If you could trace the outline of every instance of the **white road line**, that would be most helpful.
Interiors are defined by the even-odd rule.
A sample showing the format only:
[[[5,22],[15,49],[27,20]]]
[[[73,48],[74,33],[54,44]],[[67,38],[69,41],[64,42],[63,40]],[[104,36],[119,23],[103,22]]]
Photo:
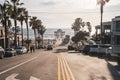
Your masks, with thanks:
[[[35,77],[31,76],[30,79],[31,80],[41,80]]]
[[[0,75],[6,73],[7,72],[20,66],[33,60],[37,58],[38,57],[35,57],[31,59],[21,63],[8,69],[4,70],[5,71],[0,72]]]
[[[20,74],[18,74],[15,73],[11,75],[6,78],[5,80],[21,80],[19,79],[14,78]]]

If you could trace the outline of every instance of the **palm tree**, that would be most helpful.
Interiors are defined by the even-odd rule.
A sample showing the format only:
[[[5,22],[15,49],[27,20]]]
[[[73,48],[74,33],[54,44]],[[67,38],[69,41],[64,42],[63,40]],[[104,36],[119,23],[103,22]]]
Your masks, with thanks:
[[[101,18],[100,22],[101,28],[101,38],[103,33],[102,31],[102,27],[104,25],[102,25],[103,13],[103,8],[106,3],[110,1],[108,0],[97,0],[97,4],[100,5],[100,10]],[[101,40],[102,42],[103,44],[103,40]]]
[[[13,8],[12,14],[11,17],[14,21],[15,30],[14,43],[16,49],[17,45],[17,34],[16,30],[17,24],[17,19],[21,12],[20,8],[17,7],[23,5],[23,3],[20,3],[20,0],[11,0],[11,3],[13,4],[11,4]]]
[[[1,12],[0,19],[2,24],[5,28],[5,44],[4,48],[6,49],[8,46],[8,40],[9,42],[8,37],[8,30],[11,26],[11,22],[9,18],[9,14],[10,16],[12,9],[12,7],[7,0],[6,2],[5,0],[4,4],[0,4],[0,8]]]
[[[42,23],[42,21],[38,19],[36,21],[37,26],[36,24],[37,28],[38,38],[37,39],[38,43],[38,47],[39,47],[41,39],[40,35],[41,37],[41,34],[39,32],[39,28],[41,27]]]
[[[28,21],[29,16],[28,15],[28,11],[24,11],[25,16],[25,20],[27,32],[27,47],[29,50],[29,42],[30,44],[29,34]]]
[[[43,36],[46,30],[44,26],[42,24],[38,29],[38,33],[41,35],[42,39],[42,46],[43,44]]]
[[[31,18],[29,24],[30,22],[30,25],[34,31],[35,43],[35,47],[37,47],[36,38],[37,40],[37,35],[36,31],[37,27],[37,17],[33,17]]]
[[[23,38],[23,22],[25,19],[24,14],[25,8],[22,8],[22,10],[20,16],[17,18],[21,25],[21,29],[22,41],[22,47],[24,43]]]

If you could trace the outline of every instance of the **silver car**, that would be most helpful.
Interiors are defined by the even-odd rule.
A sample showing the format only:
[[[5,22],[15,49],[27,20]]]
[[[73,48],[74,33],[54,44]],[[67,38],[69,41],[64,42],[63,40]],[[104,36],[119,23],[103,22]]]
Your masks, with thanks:
[[[27,53],[27,48],[23,46],[20,46],[16,48],[16,53],[19,54]]]

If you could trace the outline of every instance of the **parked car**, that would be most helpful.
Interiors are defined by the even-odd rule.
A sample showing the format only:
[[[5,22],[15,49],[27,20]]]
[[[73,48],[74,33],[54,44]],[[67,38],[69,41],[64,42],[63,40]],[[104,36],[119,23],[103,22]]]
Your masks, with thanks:
[[[44,45],[39,45],[38,48],[41,49],[45,49],[47,47]]]
[[[5,56],[15,56],[16,54],[16,50],[12,48],[7,48],[5,51]]]
[[[97,55],[97,54],[99,50],[99,44],[95,44],[97,45],[91,45],[89,53],[89,55]]]
[[[78,50],[80,51],[78,52],[83,52],[84,46],[85,45],[81,46],[80,46]]]
[[[47,49],[46,47],[47,50],[52,50],[53,48],[53,46],[51,45],[47,45]]]
[[[109,49],[110,45],[108,44],[100,44],[98,48],[98,55],[99,57],[103,57],[109,54]]]
[[[98,57],[102,57],[106,55],[107,53],[108,55],[108,51],[110,46],[109,44],[97,44],[95,45],[91,45],[90,48],[89,54],[92,55],[97,55]]]
[[[27,48],[23,46],[18,46],[16,49],[16,53],[19,54],[27,53]]]
[[[77,47],[73,44],[69,44],[71,45],[68,45],[68,50],[75,50],[76,48]]]
[[[89,54],[91,45],[85,45],[82,52],[85,54]]]
[[[5,53],[4,49],[0,46],[0,59],[4,58]]]

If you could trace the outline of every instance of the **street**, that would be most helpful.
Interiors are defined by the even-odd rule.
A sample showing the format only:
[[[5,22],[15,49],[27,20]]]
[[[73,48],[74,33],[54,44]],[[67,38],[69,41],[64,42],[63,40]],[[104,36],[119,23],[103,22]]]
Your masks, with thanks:
[[[57,80],[57,57],[55,55],[48,51],[40,51],[42,50],[38,51],[40,50],[37,51],[34,53],[27,54],[15,56],[15,57],[8,58],[1,60],[0,61],[0,80]],[[34,79],[29,79],[31,78],[36,78]],[[12,77],[14,78],[11,78]]]
[[[116,62],[110,61],[104,59],[96,58],[98,57],[93,57],[72,51],[67,51],[67,48],[63,46],[59,46],[55,48],[53,48],[55,49],[50,51],[44,50],[36,50],[36,52],[35,53],[31,53],[20,55],[19,55],[12,57],[5,58],[2,60],[0,60],[0,80],[120,80],[120,67],[118,66],[117,66]]]

